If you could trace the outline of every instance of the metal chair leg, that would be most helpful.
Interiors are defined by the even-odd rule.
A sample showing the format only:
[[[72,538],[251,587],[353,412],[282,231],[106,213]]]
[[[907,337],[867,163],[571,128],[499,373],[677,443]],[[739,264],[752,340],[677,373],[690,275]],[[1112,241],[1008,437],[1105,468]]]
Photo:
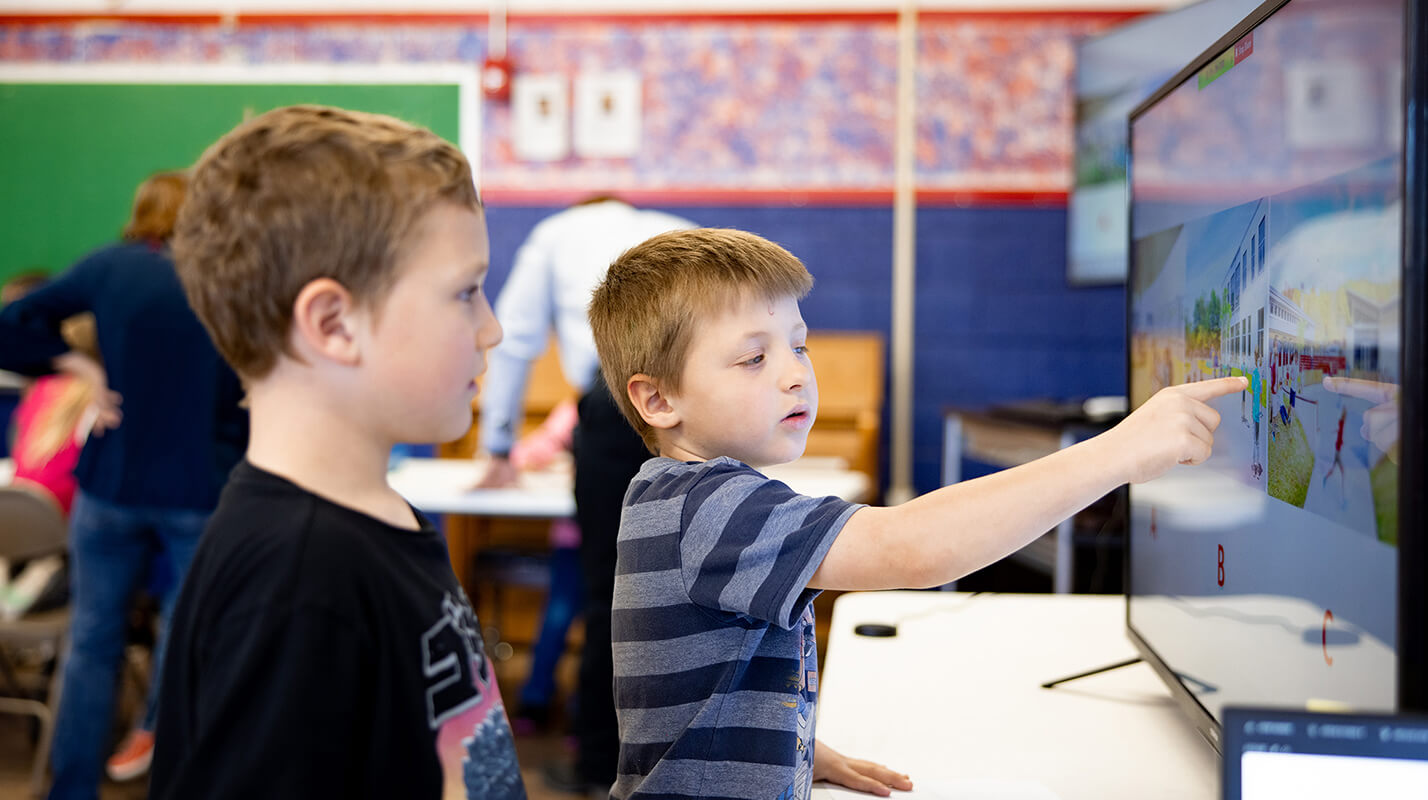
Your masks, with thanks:
[[[56,659],[46,704],[46,712],[41,719],[41,729],[32,776],[32,792],[36,798],[43,798],[45,794],[45,781],[49,758],[52,747],[57,712],[62,698],[63,674],[69,646],[69,638],[67,634],[57,642]]]

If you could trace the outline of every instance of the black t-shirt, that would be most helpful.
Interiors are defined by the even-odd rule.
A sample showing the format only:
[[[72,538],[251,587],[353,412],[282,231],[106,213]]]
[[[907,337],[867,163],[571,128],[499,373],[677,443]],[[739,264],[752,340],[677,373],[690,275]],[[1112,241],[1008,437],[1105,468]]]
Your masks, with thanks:
[[[345,798],[524,798],[508,721],[471,607],[453,574],[444,540],[423,516],[419,531],[403,530],[321,498],[244,460],[235,468],[199,546],[173,614],[160,698],[150,798],[340,797]]]

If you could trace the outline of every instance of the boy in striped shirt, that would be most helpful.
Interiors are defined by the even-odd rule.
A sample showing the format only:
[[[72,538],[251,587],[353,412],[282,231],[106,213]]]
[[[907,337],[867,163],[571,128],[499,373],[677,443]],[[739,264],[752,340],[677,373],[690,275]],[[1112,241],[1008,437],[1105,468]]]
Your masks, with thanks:
[[[1011,553],[1123,482],[1149,480],[1178,463],[1199,463],[1208,457],[1219,416],[1205,401],[1246,387],[1241,377],[1166,388],[1111,431],[1030,464],[941,489],[896,507],[878,508],[798,495],[757,468],[798,459],[817,413],[818,393],[798,301],[811,289],[812,279],[800,261],[775,243],[735,230],[698,229],[659,234],[617,258],[591,301],[590,316],[605,378],[626,416],[653,452],[626,494],[619,538],[612,630],[616,702],[622,742],[614,798],[807,798],[816,779],[884,795],[912,788],[908,777],[877,764],[847,758],[813,739],[817,678],[812,602],[820,589],[860,590],[939,586]]]

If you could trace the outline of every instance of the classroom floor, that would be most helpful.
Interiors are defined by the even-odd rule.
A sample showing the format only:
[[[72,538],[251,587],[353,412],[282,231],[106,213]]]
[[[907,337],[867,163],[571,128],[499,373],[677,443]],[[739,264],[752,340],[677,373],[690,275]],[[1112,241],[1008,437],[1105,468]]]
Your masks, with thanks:
[[[31,762],[33,751],[29,741],[29,718],[15,715],[0,715],[0,798],[19,800],[28,797]],[[529,800],[584,800],[583,796],[566,794],[551,790],[540,777],[540,767],[547,761],[565,755],[564,737],[554,735],[536,735],[517,738],[517,751],[526,785]],[[145,778],[126,783],[117,784],[106,780],[100,787],[100,800],[142,800],[147,797],[148,782]]]

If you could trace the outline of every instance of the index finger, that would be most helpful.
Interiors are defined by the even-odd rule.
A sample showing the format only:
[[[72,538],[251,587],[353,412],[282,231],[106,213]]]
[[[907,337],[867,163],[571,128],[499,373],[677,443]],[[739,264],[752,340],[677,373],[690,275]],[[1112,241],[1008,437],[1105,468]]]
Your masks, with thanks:
[[[1218,397],[1247,389],[1249,385],[1248,379],[1244,377],[1226,377],[1182,385],[1176,388],[1189,397],[1203,402]]]
[[[1328,391],[1370,401],[1379,404],[1392,402],[1396,398],[1399,387],[1395,384],[1359,379],[1335,377],[1326,377],[1323,381],[1323,386]]]

